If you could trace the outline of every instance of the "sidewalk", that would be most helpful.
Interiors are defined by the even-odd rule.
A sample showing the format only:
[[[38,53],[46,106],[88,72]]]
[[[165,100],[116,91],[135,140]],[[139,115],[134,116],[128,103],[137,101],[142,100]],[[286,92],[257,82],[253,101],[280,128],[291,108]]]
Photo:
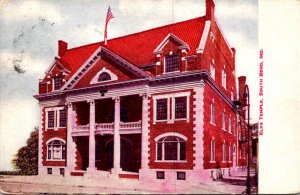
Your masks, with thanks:
[[[217,181],[208,181],[204,182],[200,181],[195,184],[189,184],[184,181],[180,181],[172,183],[160,182],[153,184],[143,182],[133,179],[114,179],[110,178],[100,179],[85,179],[81,177],[62,177],[48,176],[44,177],[36,176],[0,176],[0,188],[3,193],[9,192],[14,193],[51,193],[78,194],[88,194],[111,193],[132,193],[136,194],[147,193],[162,193],[199,194],[241,194],[246,192],[246,171],[239,172],[233,176],[229,176]],[[255,193],[256,188],[255,187],[251,193]],[[252,172],[252,180],[255,178]],[[253,185],[255,183],[251,181]]]

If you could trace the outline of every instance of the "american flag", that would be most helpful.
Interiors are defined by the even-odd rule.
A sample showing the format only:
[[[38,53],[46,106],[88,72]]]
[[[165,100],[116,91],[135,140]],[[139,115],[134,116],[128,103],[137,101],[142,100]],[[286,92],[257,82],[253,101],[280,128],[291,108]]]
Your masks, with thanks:
[[[109,21],[113,18],[114,18],[113,14],[111,10],[110,6],[109,6],[106,18],[105,28],[104,33],[104,37],[105,45],[107,45],[107,25]]]

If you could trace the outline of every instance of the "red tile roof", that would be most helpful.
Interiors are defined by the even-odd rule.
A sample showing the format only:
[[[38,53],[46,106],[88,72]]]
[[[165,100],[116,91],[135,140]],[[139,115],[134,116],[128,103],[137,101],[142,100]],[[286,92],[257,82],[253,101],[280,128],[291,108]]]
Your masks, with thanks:
[[[96,43],[74,48],[67,50],[61,59],[68,64],[72,70],[72,73],[68,76],[70,77],[74,74],[79,67],[88,59],[97,48],[101,45],[106,48],[115,53],[129,62],[138,67],[142,65],[149,64],[154,62],[155,56],[153,52],[155,49],[164,39],[170,32],[189,45],[190,50],[186,55],[191,55],[196,53],[196,50],[199,45],[201,37],[203,32],[205,21],[205,17],[199,17],[193,19],[163,26],[148,30],[124,36],[108,40],[107,44],[105,47],[104,42]]]

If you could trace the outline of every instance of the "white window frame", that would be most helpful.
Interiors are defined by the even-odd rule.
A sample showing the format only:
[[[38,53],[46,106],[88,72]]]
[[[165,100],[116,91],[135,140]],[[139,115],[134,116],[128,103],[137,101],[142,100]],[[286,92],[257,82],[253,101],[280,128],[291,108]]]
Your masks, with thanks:
[[[53,152],[53,148],[51,149],[52,153],[51,151],[51,157],[49,160],[48,156],[49,146],[48,146],[50,142],[57,140],[62,142],[64,144],[65,148],[65,155],[66,153],[66,144],[65,140],[62,139],[57,137],[56,137],[49,139],[46,143],[47,150],[46,155],[47,156],[46,159],[48,161],[66,161],[66,156],[65,159],[55,159],[53,158],[54,154]],[[60,150],[60,154],[62,157],[63,148],[61,145]]]
[[[210,148],[210,163],[215,163],[216,162],[215,159],[215,141],[214,137],[211,141]]]
[[[162,138],[172,136],[178,137],[184,140],[185,142],[186,143],[188,139],[187,137],[179,133],[173,132],[167,132],[169,133],[165,133],[158,136],[154,139],[155,141],[155,147],[156,145],[155,151],[156,153],[155,158],[155,162],[167,162],[178,163],[187,162],[187,160],[180,160],[180,142],[178,142],[177,153],[177,160],[165,160],[165,151],[164,144],[162,144],[162,160],[159,160],[157,159],[158,155],[158,141]],[[187,155],[187,150],[186,153]],[[187,144],[186,145],[187,147]]]
[[[118,80],[118,76],[108,69],[104,67],[92,78],[92,81],[91,79],[90,84],[94,84],[101,83],[109,82]],[[102,73],[107,73],[109,74],[111,78],[110,80],[102,81],[98,81],[99,77]]]
[[[45,123],[46,130],[49,129],[49,130],[51,129],[58,130],[58,128],[66,128],[67,124],[67,122],[66,120],[66,122],[66,126],[65,127],[61,127],[60,124],[60,110],[64,110],[66,108],[62,106],[63,107],[56,107],[46,108],[45,111],[46,119],[45,121],[46,125]],[[54,111],[54,127],[49,127],[48,124],[48,112],[50,111]],[[67,121],[67,112],[66,110],[66,119]]]
[[[153,109],[153,124],[157,124],[155,123],[160,122],[174,123],[174,121],[186,120],[188,123],[190,119],[190,100],[191,92],[180,92],[178,93],[167,94],[161,95],[153,95],[154,108]],[[177,97],[186,97],[187,99],[187,106],[186,110],[187,114],[185,115],[188,117],[184,118],[175,119],[175,98]],[[165,120],[157,120],[156,115],[157,115],[156,110],[157,112],[157,100],[159,100],[160,99],[167,99],[167,119]],[[170,101],[172,98],[172,117],[170,111],[171,101]]]
[[[222,113],[222,130],[226,131],[226,116],[225,109]]]
[[[54,76],[52,79],[52,91],[58,91],[62,88],[63,84],[62,82],[62,78],[58,76]],[[59,89],[55,89],[55,78],[59,78],[61,81],[60,80],[61,84],[61,85]]]
[[[226,162],[226,145],[224,140],[224,143],[222,145],[222,162]]]
[[[212,79],[215,80],[215,66],[213,62],[215,61],[212,60],[210,64],[210,74]]]
[[[216,125],[216,114],[215,109],[216,111],[215,106],[214,99],[211,103],[210,108],[210,122],[212,125]]]
[[[228,162],[232,162],[232,153],[231,142],[230,145],[228,147],[229,152],[228,157]]]
[[[222,72],[222,85],[226,90],[226,83],[227,77],[225,69],[223,67]]]
[[[181,63],[180,59],[180,55],[178,54],[174,54],[171,50],[170,53],[165,56],[164,56],[163,60],[164,58],[164,70],[163,74],[168,74],[173,73],[180,72],[180,63]],[[169,56],[174,56],[177,55],[179,59],[178,70],[169,72],[166,72],[166,57]]]

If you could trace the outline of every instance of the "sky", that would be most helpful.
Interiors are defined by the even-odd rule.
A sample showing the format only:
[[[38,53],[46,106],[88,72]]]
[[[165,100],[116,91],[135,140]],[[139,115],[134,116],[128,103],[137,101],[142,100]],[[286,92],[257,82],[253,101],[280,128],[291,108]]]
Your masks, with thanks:
[[[172,0],[109,0],[105,1],[87,0],[78,1],[74,0],[67,1],[63,0],[49,1],[51,0],[36,1],[29,0],[23,1],[5,0],[0,2],[0,126],[0,170],[11,170],[11,160],[13,156],[21,146],[25,145],[30,133],[39,122],[39,112],[38,101],[32,97],[38,93],[38,80],[43,78],[46,70],[51,64],[57,54],[58,39],[68,42],[69,48],[102,41],[106,14],[109,4],[114,15],[108,26],[108,38],[112,38],[149,29],[156,27],[205,15],[205,0],[173,0],[173,12],[172,12]],[[215,14],[224,35],[228,41],[230,46],[236,48],[236,76],[246,75],[250,90],[251,102],[251,121],[255,123],[258,119],[259,108],[258,86],[258,2],[254,0],[215,0],[216,7]]]

